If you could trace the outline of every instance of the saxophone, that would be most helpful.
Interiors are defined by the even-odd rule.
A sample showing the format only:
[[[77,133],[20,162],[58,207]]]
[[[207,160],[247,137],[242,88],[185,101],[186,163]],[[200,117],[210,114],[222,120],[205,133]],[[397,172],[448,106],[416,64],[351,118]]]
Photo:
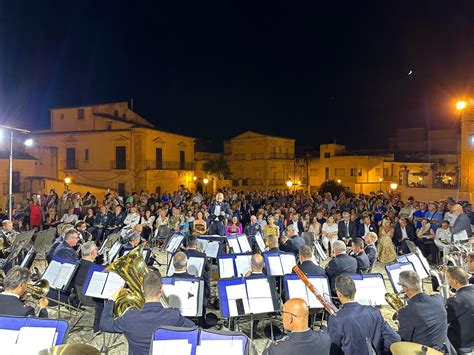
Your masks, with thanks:
[[[398,319],[398,315],[399,311],[405,307],[405,302],[402,296],[396,294],[390,293],[386,293],[385,295],[385,299],[388,304],[396,311],[392,316],[392,320],[397,321]]]

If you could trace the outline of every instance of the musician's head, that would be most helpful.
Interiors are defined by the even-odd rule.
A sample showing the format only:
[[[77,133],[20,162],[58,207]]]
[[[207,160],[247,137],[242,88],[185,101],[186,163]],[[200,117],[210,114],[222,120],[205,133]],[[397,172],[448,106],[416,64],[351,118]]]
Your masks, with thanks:
[[[447,278],[447,280],[449,284],[452,288],[458,289],[469,284],[469,276],[467,272],[463,269],[460,267],[449,267],[446,272]]]
[[[364,249],[364,242],[362,238],[355,238],[352,242],[352,248],[353,250],[356,254],[360,252]]]
[[[224,200],[224,196],[223,193],[220,192],[216,194],[216,201],[218,202],[222,202]]]
[[[419,293],[422,292],[422,286],[420,278],[416,272],[409,270],[405,270],[407,271],[402,271],[399,275],[399,279],[398,283],[401,287],[403,292],[410,298]]]
[[[378,238],[377,234],[374,232],[369,232],[364,236],[364,240],[367,245],[370,245],[375,244]]]
[[[458,204],[455,204],[452,208],[452,210],[451,210],[454,215],[458,216],[463,213],[463,209],[462,205]]]
[[[467,257],[467,268],[468,272],[473,273],[474,273],[474,252],[470,252]]]
[[[283,316],[282,314],[283,322],[283,326],[285,330],[294,331],[302,331],[308,329],[308,317],[309,313],[307,304],[303,299],[299,298],[293,298],[286,301],[283,306]]]
[[[12,293],[17,295],[21,297],[25,293],[27,284],[30,278],[30,273],[28,269],[19,266],[15,266],[9,270],[6,275],[3,281],[3,284],[5,292]]]
[[[162,287],[162,277],[159,271],[157,270],[155,271],[151,271],[147,273],[144,277],[144,281],[142,287],[145,299],[145,302],[159,302],[161,297]]]
[[[175,269],[176,272],[186,272],[188,259],[185,253],[181,252],[177,252],[179,253],[176,253],[173,259],[173,265]]]
[[[89,241],[84,243],[81,247],[81,251],[82,259],[93,261],[95,260],[98,254],[98,249],[96,244],[92,241]]]
[[[196,249],[198,245],[198,241],[196,236],[191,235],[187,237],[187,241],[188,249]]]
[[[83,233],[85,230],[86,232],[87,226],[86,222],[82,221],[78,221],[77,223],[76,221],[75,228],[79,233]]]
[[[311,247],[305,245],[300,248],[299,249],[299,259],[301,263],[308,260],[312,260],[313,253]]]
[[[338,240],[334,242],[332,247],[333,249],[333,253],[335,256],[346,253],[347,248],[345,243],[343,241],[339,240]]]
[[[356,289],[355,283],[351,277],[346,275],[341,275],[336,278],[335,285],[336,293],[339,299],[343,304],[354,300]]]
[[[72,247],[74,247],[78,242],[80,238],[79,236],[79,232],[78,231],[74,229],[71,229],[66,232],[64,237],[64,241]]]
[[[269,249],[275,248],[278,247],[278,238],[274,235],[267,237],[267,245]]]
[[[2,230],[6,232],[11,232],[13,229],[13,223],[9,220],[3,220],[2,223]]]
[[[254,273],[262,273],[263,271],[264,263],[264,259],[262,255],[260,254],[253,254],[251,258],[250,267],[251,265],[251,272]]]

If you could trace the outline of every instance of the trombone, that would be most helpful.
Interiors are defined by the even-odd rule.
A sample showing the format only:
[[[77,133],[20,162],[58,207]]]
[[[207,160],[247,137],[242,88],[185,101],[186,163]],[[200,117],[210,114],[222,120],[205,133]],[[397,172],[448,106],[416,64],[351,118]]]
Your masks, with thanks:
[[[31,295],[33,299],[40,300],[38,299],[45,298],[49,300],[47,301],[51,301],[70,309],[77,311],[81,311],[82,310],[69,304],[52,298],[47,296],[50,288],[48,280],[42,279],[35,282],[26,285],[26,291]]]

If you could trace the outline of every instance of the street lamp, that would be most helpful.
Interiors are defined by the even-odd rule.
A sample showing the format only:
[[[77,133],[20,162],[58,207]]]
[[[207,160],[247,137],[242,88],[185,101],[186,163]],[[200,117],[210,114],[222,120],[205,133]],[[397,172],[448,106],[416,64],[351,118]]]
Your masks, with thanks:
[[[18,132],[24,134],[29,134],[30,131],[23,129],[12,127],[10,126],[0,125],[0,129],[6,130],[10,132],[10,143],[9,166],[9,179],[8,208],[8,212],[9,220],[12,220],[12,198],[13,200],[12,191],[12,187],[13,165],[13,140],[14,132]],[[33,143],[33,139],[28,139],[23,143],[27,146],[31,146]]]
[[[293,183],[290,178],[286,183],[287,187],[290,188],[293,186]]]
[[[69,184],[70,184],[72,179],[69,177],[65,177],[64,182],[66,186],[66,191],[69,191]]]
[[[379,180],[379,191],[382,191],[382,184],[383,178],[380,177]]]
[[[398,184],[396,183],[392,183],[391,182],[390,187],[392,190],[396,190],[398,188]]]
[[[197,177],[195,176],[193,176],[193,181],[196,181],[197,179]]]
[[[341,179],[337,179],[337,183],[340,184],[342,183],[342,180]]]
[[[467,102],[463,100],[461,100],[456,103],[456,108],[459,112],[460,111],[464,110],[467,106]]]

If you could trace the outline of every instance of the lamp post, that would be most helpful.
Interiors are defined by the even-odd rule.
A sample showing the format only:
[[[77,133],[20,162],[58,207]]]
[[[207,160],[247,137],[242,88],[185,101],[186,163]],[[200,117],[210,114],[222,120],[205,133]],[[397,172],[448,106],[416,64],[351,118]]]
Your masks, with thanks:
[[[382,189],[382,184],[383,178],[379,178],[379,190],[381,193]]]
[[[14,132],[25,134],[29,134],[31,131],[27,130],[14,127],[4,125],[0,125],[0,129],[8,130],[10,133],[10,141],[9,164],[9,179],[8,208],[8,212],[9,220],[12,220],[12,198],[13,200],[12,192],[12,188],[13,166],[13,144]],[[33,145],[33,139],[28,139],[23,143],[29,147]]]
[[[207,190],[207,186],[209,182],[209,179],[208,178],[204,178],[203,181],[203,182],[205,185],[206,194],[208,191]]]
[[[71,178],[69,177],[65,177],[64,181],[66,186],[66,192],[70,191],[69,190],[69,185],[71,182]]]
[[[342,183],[342,180],[341,179],[337,179],[337,183],[340,184]]]
[[[461,170],[459,175],[458,173],[458,178],[456,182],[460,191],[464,186],[469,190],[470,181],[469,183],[470,175],[469,173],[470,169],[470,147],[467,149],[463,149],[465,144],[464,139],[469,137],[463,137],[463,111],[468,107],[468,102],[464,100],[459,100],[461,101],[456,102],[455,109],[459,112],[458,121],[459,122],[458,131],[462,143],[461,146],[461,152],[460,161],[463,165],[463,161],[467,161],[467,169],[462,169]],[[467,144],[472,146],[474,142],[470,141]],[[464,160],[464,155],[467,155],[466,160]],[[463,175],[463,170],[465,171]]]

